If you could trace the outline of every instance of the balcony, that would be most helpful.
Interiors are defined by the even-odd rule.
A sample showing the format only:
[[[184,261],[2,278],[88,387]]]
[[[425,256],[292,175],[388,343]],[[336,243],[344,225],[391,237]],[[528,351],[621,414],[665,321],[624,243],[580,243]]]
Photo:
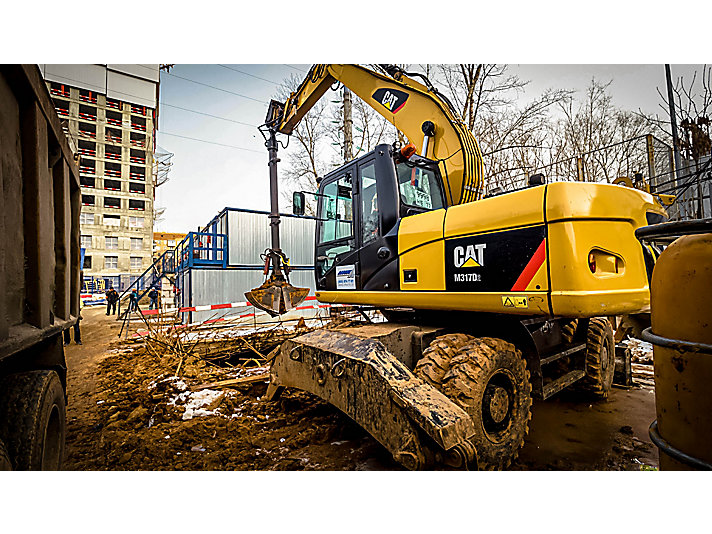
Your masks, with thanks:
[[[145,116],[146,114],[146,107],[142,106],[131,105],[131,113]]]
[[[109,142],[121,144],[122,142],[122,131],[106,127],[105,132],[105,141]]]
[[[104,197],[104,207],[107,208],[120,209],[121,207],[121,200],[120,198],[110,197]]]
[[[145,211],[145,202],[141,200],[129,200],[129,209],[132,210]]]
[[[88,176],[80,175],[80,183],[81,187],[91,188],[95,188],[95,178],[93,177]]]
[[[89,106],[81,105],[80,103],[79,110],[79,117],[84,120],[88,120],[93,122],[97,122],[97,112],[96,108]]]
[[[146,132],[146,120],[139,117],[131,117],[131,127],[133,130],[137,130],[142,132]]]
[[[140,180],[145,181],[145,168],[141,167],[133,166],[134,165],[130,166],[130,170],[129,177],[132,179]]]
[[[78,140],[78,151],[80,155],[96,157],[96,144],[88,141]]]
[[[103,184],[103,186],[104,190],[119,191],[121,191],[121,181],[115,180],[104,179]]]
[[[121,165],[113,163],[106,162],[104,165],[104,175],[117,178],[121,178]]]
[[[146,148],[146,136],[138,133],[130,132],[130,144],[135,147],[142,148]]]
[[[52,82],[50,85],[50,91],[51,95],[58,96],[66,98],[70,98],[70,91],[69,87],[62,84]]]
[[[89,206],[94,206],[95,204],[95,196],[93,195],[82,195],[81,197],[82,205]]]
[[[130,162],[137,164],[145,165],[146,161],[146,153],[143,151],[131,149],[130,154]]]
[[[94,92],[86,90],[80,90],[79,93],[79,99],[84,102],[95,104],[97,103],[97,94]]]
[[[129,182],[129,192],[134,193],[146,194],[145,193],[145,184],[143,183]]]
[[[123,105],[121,101],[113,99],[107,97],[106,102],[106,107],[109,108],[113,109],[122,110]]]
[[[106,110],[106,120],[109,125],[121,127],[122,125],[123,118],[121,113]]]
[[[79,122],[78,127],[78,132],[80,136],[89,138],[96,139],[96,125],[87,123]]]
[[[79,168],[80,174],[91,175],[95,175],[95,161],[92,160],[80,159]]]
[[[53,98],[52,100],[56,111],[59,116],[69,117],[69,102],[56,99]]]
[[[122,157],[122,152],[121,147],[105,146],[105,158],[109,160],[121,161]]]

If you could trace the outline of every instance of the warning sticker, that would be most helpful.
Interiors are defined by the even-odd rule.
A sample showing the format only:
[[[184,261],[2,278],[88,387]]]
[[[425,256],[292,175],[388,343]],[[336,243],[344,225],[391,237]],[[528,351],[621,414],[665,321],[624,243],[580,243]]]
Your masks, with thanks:
[[[500,298],[502,298],[502,303],[504,307],[519,308],[528,308],[527,296],[504,295]]]

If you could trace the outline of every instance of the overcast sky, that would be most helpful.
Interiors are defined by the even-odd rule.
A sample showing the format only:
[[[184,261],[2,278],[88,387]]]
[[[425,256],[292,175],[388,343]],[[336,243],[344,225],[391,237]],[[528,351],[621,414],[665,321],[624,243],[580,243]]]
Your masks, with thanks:
[[[161,75],[158,147],[174,154],[169,182],[156,189],[157,208],[166,207],[163,219],[156,224],[156,231],[190,231],[206,224],[224,207],[269,210],[269,195],[267,153],[257,127],[264,121],[267,105],[282,80],[293,74],[304,77],[310,66],[297,64],[245,65],[178,65]],[[616,105],[625,109],[658,112],[660,100],[655,87],[665,90],[664,65],[511,65],[511,72],[530,82],[521,98],[533,98],[549,87],[584,91],[593,77],[601,81],[612,81],[610,90]],[[672,65],[672,76],[689,76],[699,65]],[[286,153],[281,151],[283,169],[286,161]]]

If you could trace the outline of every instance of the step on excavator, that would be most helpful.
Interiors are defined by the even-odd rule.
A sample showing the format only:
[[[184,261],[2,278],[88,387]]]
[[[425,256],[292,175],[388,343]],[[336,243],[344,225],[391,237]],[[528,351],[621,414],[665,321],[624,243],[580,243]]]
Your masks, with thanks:
[[[372,306],[381,311],[388,322],[316,330],[285,342],[273,362],[267,399],[275,399],[285,386],[305,390],[329,402],[362,426],[407,469],[453,468],[506,469],[516,458],[528,432],[533,398],[546,399],[570,386],[604,399],[611,389],[615,363],[612,317],[649,311],[649,283],[655,256],[634,237],[636,228],[664,221],[667,215],[659,200],[647,192],[618,185],[575,182],[547,182],[542,175],[531,176],[527,187],[502,194],[486,194],[479,145],[450,103],[425,76],[385,64],[381,73],[358,65],[313,65],[306,79],[285,103],[271,101],[265,126],[272,182],[273,225],[278,237],[268,255],[280,261],[276,201],[276,133],[289,135],[304,116],[334,83],[340,82],[392,123],[410,142],[404,146],[384,144],[322,177],[318,185],[315,248],[316,298],[323,303]],[[306,292],[292,288],[277,269],[263,285],[249,301],[272,314],[282,313]],[[295,214],[304,214],[305,192],[294,193]]]

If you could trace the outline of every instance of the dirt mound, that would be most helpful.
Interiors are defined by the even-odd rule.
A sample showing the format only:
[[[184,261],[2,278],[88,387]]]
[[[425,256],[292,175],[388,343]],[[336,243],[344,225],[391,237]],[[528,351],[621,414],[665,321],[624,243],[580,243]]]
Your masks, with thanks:
[[[267,385],[265,378],[229,389],[200,388],[205,384],[251,376],[264,377],[265,367],[242,369],[215,366],[193,355],[180,359],[171,353],[158,358],[142,343],[118,343],[98,365],[97,384],[97,422],[74,439],[81,452],[75,455],[69,469],[112,470],[193,470],[356,469],[374,466],[366,460],[372,457],[381,458],[385,466],[394,467],[387,453],[360,428],[333,407],[306,393],[287,391],[275,402],[262,401]],[[174,375],[180,365],[180,377]]]

